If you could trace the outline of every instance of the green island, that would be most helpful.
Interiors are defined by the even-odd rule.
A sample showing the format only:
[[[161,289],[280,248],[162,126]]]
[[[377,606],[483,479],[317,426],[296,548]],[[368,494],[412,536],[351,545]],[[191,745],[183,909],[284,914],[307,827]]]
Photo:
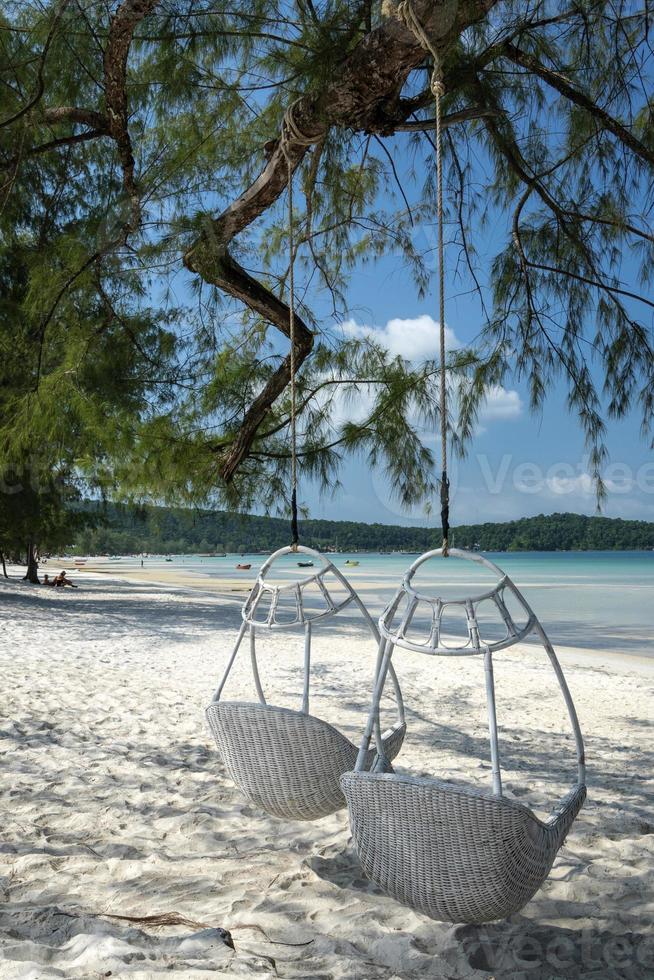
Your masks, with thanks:
[[[73,552],[86,555],[156,553],[193,554],[240,553],[272,550],[289,543],[288,523],[286,519],[230,512],[149,506],[133,508],[110,505],[103,508],[93,508],[95,525],[83,528],[75,534]],[[568,513],[554,513],[505,522],[458,526],[452,529],[452,544],[457,547],[489,551],[654,550],[654,523]],[[440,545],[440,528],[345,521],[306,520],[301,522],[302,543],[322,550],[390,552],[399,551],[421,551]]]

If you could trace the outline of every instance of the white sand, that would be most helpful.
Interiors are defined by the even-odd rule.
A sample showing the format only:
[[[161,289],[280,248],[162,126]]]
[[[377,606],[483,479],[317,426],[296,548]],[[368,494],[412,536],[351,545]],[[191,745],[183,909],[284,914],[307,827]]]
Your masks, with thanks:
[[[286,823],[264,815],[245,803],[224,774],[202,716],[238,626],[238,598],[79,573],[80,591],[48,589],[0,582],[0,649],[3,715],[1,721],[0,978],[195,977],[247,976],[363,980],[410,978],[642,978],[654,976],[652,829],[651,661],[560,651],[587,741],[589,798],[543,889],[513,921],[480,928],[436,923],[396,904],[364,880],[350,847],[346,811],[312,824]],[[407,703],[410,732],[397,768],[469,779],[486,787],[489,775],[482,669],[476,657],[448,662],[407,654],[397,663]],[[558,693],[544,657],[527,648],[497,656],[496,678],[506,789],[541,810],[554,803],[574,775],[573,748]],[[357,733],[363,721],[374,652],[363,634],[350,628],[334,632],[317,646],[315,711]],[[276,636],[265,673],[299,701],[301,645]],[[102,917],[108,914],[143,916],[175,911],[193,923],[157,929]],[[246,654],[230,688],[233,695],[251,695]],[[227,948],[217,927],[232,930],[236,951]]]

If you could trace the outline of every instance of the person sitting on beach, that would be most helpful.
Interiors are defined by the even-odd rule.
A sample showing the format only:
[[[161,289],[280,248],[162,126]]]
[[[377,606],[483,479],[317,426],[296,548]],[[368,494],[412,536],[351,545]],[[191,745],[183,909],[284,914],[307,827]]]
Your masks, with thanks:
[[[54,578],[53,585],[56,587],[62,587],[69,586],[75,588],[79,587],[76,585],[66,577],[66,573],[64,569]]]
[[[47,572],[44,576],[43,583],[41,584],[48,586],[52,586],[55,584],[54,581],[51,581]]]

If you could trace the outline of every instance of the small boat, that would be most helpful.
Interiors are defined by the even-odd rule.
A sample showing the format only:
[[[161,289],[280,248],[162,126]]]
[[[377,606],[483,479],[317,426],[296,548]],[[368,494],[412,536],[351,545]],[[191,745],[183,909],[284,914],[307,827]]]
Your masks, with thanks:
[[[85,565],[86,563],[86,559],[75,559],[74,562],[75,565]]]
[[[248,570],[251,568],[251,564],[240,563],[236,565],[236,569],[243,570]]]
[[[305,562],[297,562],[298,567],[313,567],[315,562],[311,561],[307,561]]]
[[[360,564],[358,560],[346,560],[344,564],[347,566],[357,566]]]
[[[165,560],[165,562],[171,562],[174,560],[170,557],[166,557]]]

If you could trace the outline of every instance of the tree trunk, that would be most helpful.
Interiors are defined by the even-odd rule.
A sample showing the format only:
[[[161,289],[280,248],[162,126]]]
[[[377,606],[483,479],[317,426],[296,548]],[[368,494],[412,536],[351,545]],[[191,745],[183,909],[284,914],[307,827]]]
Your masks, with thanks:
[[[2,568],[3,574],[5,578],[8,578],[8,576],[6,568],[5,558],[4,554],[2,550],[0,550],[0,562],[2,566]]]
[[[27,547],[27,571],[23,580],[28,581],[33,584],[40,584],[40,581],[38,577],[38,561],[36,555],[36,547],[34,541],[29,541]]]

